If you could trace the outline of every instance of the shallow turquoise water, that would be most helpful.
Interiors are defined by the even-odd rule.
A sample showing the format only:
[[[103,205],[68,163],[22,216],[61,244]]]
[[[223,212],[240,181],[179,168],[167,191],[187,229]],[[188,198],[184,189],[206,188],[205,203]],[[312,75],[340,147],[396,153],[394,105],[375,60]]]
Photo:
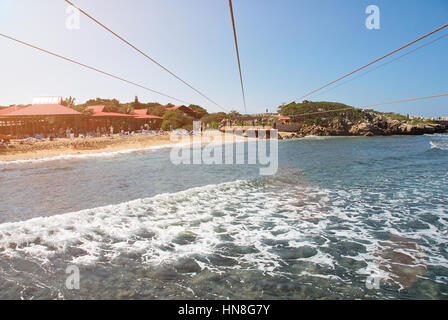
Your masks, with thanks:
[[[260,177],[257,165],[173,165],[169,160],[169,150],[164,150],[90,159],[71,159],[34,163],[0,164],[0,298],[16,299],[63,298],[213,299],[217,298],[352,299],[400,298],[407,299],[446,299],[448,292],[448,183],[448,134],[416,137],[328,138],[312,138],[279,142],[279,170],[275,176]],[[68,265],[78,265],[81,275],[80,290],[68,290],[65,286]]]

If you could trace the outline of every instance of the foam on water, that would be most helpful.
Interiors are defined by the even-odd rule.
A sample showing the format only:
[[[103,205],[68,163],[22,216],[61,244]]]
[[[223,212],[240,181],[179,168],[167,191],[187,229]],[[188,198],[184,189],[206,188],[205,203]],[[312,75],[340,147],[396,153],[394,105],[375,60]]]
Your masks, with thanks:
[[[415,221],[428,212],[423,209],[409,214],[402,211],[408,195],[404,194],[392,200],[383,195],[381,203],[369,201],[372,196],[358,190],[332,191],[305,184],[289,185],[275,179],[268,180],[238,181],[196,188],[172,194],[164,194],[149,198],[77,212],[13,223],[0,224],[0,256],[35,261],[44,266],[57,260],[80,265],[112,264],[118,259],[129,259],[153,267],[179,264],[184,259],[192,259],[199,268],[220,274],[229,270],[256,270],[269,275],[291,276],[292,274],[332,279],[344,282],[362,281],[368,276],[374,275],[403,288],[425,274],[429,266],[448,267],[446,253],[440,251],[438,246],[447,241],[448,220],[442,218],[446,211],[442,205],[431,212],[438,223],[421,222],[417,229],[408,229],[402,226]]]
[[[0,161],[0,166],[19,164],[38,163],[54,161],[67,160],[79,160],[95,158],[100,158],[111,157],[128,154],[139,152],[146,152],[163,149],[172,148],[180,144],[168,144],[164,145],[151,146],[144,148],[139,148],[122,150],[106,152],[101,152],[80,154],[76,154],[60,155],[52,157],[42,158],[38,158],[18,160],[4,161]]]

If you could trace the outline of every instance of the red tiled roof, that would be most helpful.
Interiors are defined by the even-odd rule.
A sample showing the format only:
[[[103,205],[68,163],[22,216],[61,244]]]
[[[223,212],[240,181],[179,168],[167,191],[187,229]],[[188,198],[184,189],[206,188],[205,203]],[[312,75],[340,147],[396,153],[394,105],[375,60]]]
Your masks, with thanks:
[[[282,116],[278,118],[281,120],[290,120],[290,117],[286,116]]]
[[[138,109],[134,110],[134,113],[137,115],[147,115],[147,109]]]
[[[94,114],[95,113],[102,112],[105,107],[104,105],[97,105],[93,106],[88,106],[87,108],[88,110],[92,110]]]
[[[134,117],[133,115],[119,113],[111,112],[103,112],[103,111],[105,107],[104,105],[98,105],[94,106],[89,106],[86,108],[93,111],[93,115],[92,113],[91,117]]]
[[[15,111],[25,108],[24,106],[10,106],[10,107],[2,109],[0,109],[0,115],[3,115],[8,114]]]
[[[98,112],[93,114],[92,113],[91,117],[134,117],[133,115],[125,114],[110,112]]]
[[[65,115],[81,115],[81,113],[77,111],[67,107],[61,105],[51,104],[36,104],[5,114],[5,116],[11,117],[16,116],[44,116]]]
[[[163,118],[159,116],[151,115],[143,114],[145,115],[138,115],[134,116],[136,120],[137,119],[163,119]]]

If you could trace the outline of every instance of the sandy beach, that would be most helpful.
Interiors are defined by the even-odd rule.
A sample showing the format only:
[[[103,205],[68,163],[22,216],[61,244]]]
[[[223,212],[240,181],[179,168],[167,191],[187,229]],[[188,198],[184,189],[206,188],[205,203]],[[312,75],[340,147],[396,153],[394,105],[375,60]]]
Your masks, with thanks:
[[[28,141],[14,142],[7,147],[0,149],[0,162],[23,160],[51,158],[64,155],[75,155],[99,153],[107,153],[120,151],[146,149],[147,148],[175,144],[184,142],[182,135],[176,137],[179,139],[173,139],[168,135],[136,135],[132,136],[120,136],[92,138],[59,139],[55,141]],[[224,141],[234,140],[243,140],[247,138],[236,135],[229,134],[221,136]],[[220,135],[220,132],[208,134],[208,136],[213,136]]]
[[[63,155],[70,155],[94,153],[110,152],[133,149],[141,149],[153,146],[165,145],[175,143],[170,141],[170,135],[137,135],[135,136],[125,136],[92,138],[60,139],[56,141],[26,141],[19,143],[13,143],[6,149],[0,149],[0,161],[6,161],[23,160],[47,158]]]

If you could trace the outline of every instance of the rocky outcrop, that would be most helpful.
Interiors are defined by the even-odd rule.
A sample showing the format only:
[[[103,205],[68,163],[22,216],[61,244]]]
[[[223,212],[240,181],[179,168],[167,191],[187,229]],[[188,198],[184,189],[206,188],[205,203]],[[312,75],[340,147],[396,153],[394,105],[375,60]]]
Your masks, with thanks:
[[[374,113],[369,113],[364,119],[355,123],[346,118],[337,118],[331,121],[320,121],[314,124],[303,124],[299,126],[297,131],[283,136],[284,139],[295,138],[313,135],[318,136],[376,136],[381,135],[385,136],[392,135],[416,135],[446,132],[448,128],[444,125],[426,122],[414,123],[407,121],[402,121],[389,118],[383,115],[378,115]]]

